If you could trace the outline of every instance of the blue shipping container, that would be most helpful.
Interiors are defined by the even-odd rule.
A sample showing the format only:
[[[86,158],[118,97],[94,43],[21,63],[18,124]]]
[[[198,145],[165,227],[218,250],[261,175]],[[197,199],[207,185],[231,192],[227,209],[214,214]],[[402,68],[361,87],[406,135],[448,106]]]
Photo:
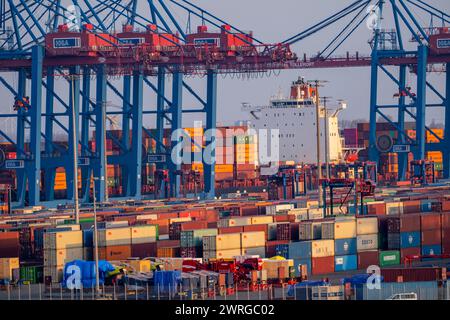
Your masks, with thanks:
[[[299,266],[302,265],[307,265],[308,275],[312,274],[311,273],[311,259],[293,259],[294,261],[294,265],[295,273],[296,277],[298,277],[302,274],[300,274],[300,270]]]
[[[311,241],[304,241],[300,242],[293,242],[289,244],[289,259],[307,259],[311,258],[312,245]]]
[[[275,251],[276,249],[276,254],[277,256],[281,256],[287,259],[289,259],[289,245],[287,244],[279,244],[278,246],[277,244]]]
[[[401,248],[407,248],[420,247],[421,241],[421,235],[420,231],[416,231],[418,232],[402,232],[400,236],[400,244]]]
[[[355,238],[349,238],[345,239],[339,239],[335,240],[335,255],[338,256],[348,255],[352,255],[357,253],[357,239]]]
[[[88,230],[83,230],[83,247],[93,247],[93,236],[94,234],[92,229]]]
[[[335,272],[352,270],[357,270],[357,255],[347,255],[345,256],[336,256],[335,259]]]
[[[422,255],[440,255],[441,253],[441,245],[423,245],[422,248]]]
[[[425,199],[427,200],[421,200],[421,205],[420,203],[421,211],[422,212],[431,212],[432,210],[432,202],[433,204],[432,200],[431,200]]]

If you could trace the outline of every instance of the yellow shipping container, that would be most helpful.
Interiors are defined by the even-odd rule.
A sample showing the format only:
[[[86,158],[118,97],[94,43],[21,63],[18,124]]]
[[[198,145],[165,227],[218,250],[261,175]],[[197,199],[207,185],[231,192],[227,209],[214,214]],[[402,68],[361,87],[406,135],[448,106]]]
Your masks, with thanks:
[[[334,231],[335,239],[340,239],[355,238],[357,234],[356,233],[356,223],[355,219],[347,219],[345,220],[337,220],[335,223]]]
[[[240,256],[241,254],[241,249],[223,249],[225,250],[209,251],[205,251],[203,254],[203,258],[206,259],[231,259],[236,256]]]
[[[98,232],[98,236],[99,238],[98,243],[99,247],[103,247],[121,245],[131,245],[131,227],[123,227],[125,228],[120,228],[100,229]]]
[[[138,272],[147,273],[151,271],[151,264],[150,260],[127,260],[126,263],[127,264],[131,266],[135,272]]]
[[[256,216],[251,218],[251,224],[266,224],[273,223],[273,216]]]
[[[334,240],[314,240],[311,245],[312,251],[312,257],[314,258],[327,257],[334,256],[335,251],[334,248]]]
[[[55,266],[63,266],[67,263],[76,260],[82,260],[84,255],[84,251],[82,247],[77,248],[65,249],[58,249],[56,250],[52,249],[48,249],[44,250],[44,266],[50,267]]]
[[[157,235],[158,227],[155,225],[144,225],[146,226],[141,226],[131,227],[131,243],[134,244],[138,244],[156,242],[157,240]]]
[[[182,217],[178,218],[175,218],[169,219],[169,222],[170,224],[178,222],[185,222],[192,221],[192,218],[190,217]]]
[[[70,231],[54,232],[44,233],[44,249],[64,249],[77,248],[82,247],[83,239],[82,235],[82,231],[76,230],[78,231]]]
[[[239,233],[234,233],[232,234],[225,234],[217,235],[216,238],[216,250],[236,249],[241,248],[241,234]]]
[[[358,218],[357,221],[357,235],[361,235],[376,234],[378,233],[378,218],[376,217],[369,217],[367,218]]]
[[[250,248],[261,247],[265,247],[265,232],[263,231],[257,231],[255,232],[245,232],[241,233],[241,248]]]
[[[12,258],[0,258],[0,279],[7,280],[11,281],[13,278],[13,271],[14,269],[18,269],[20,266],[18,257],[14,257]]]

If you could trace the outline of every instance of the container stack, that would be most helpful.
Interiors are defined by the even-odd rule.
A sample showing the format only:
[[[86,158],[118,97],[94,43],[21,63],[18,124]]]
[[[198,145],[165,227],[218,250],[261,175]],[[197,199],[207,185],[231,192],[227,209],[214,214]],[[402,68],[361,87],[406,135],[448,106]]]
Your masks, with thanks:
[[[83,238],[82,231],[78,230],[76,231],[64,231],[44,232],[44,277],[47,282],[60,282],[62,279],[64,265],[68,262],[75,260],[83,260]]]
[[[400,242],[401,260],[404,261],[405,257],[410,256],[421,255],[421,236],[420,215],[416,214],[409,214],[401,216],[400,221]]]
[[[180,238],[180,247],[181,247],[180,251],[181,257],[186,258],[201,258],[203,255],[203,236],[217,236],[218,232],[217,229],[198,229],[200,230],[195,230],[181,231]]]
[[[438,213],[429,213],[421,215],[421,227],[422,255],[439,255],[442,253],[441,246],[441,215]]]

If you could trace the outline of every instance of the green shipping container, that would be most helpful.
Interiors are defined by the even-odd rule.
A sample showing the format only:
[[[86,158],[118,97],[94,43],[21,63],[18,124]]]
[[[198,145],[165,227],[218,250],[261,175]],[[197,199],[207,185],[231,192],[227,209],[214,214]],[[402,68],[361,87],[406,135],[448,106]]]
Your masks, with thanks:
[[[22,283],[24,282],[28,282],[32,284],[41,283],[43,279],[43,267],[39,266],[28,266],[26,267],[21,267],[19,272],[20,274],[20,279]]]
[[[400,264],[400,252],[398,251],[380,251],[379,258],[380,266],[383,267],[398,265]]]

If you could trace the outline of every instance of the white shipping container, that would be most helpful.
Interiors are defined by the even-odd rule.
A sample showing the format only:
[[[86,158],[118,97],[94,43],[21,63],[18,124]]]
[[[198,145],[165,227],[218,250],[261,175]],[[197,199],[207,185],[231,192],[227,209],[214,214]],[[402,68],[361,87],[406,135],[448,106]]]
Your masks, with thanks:
[[[60,249],[75,248],[82,247],[83,240],[82,231],[62,231],[60,232],[48,232],[44,233],[44,249]]]
[[[244,248],[242,248],[242,255],[256,255],[260,257],[261,258],[265,258],[265,246],[261,246],[263,247]]]
[[[157,220],[157,214],[146,214],[142,215],[138,215],[136,216],[136,220]]]
[[[308,209],[306,208],[295,208],[297,209],[292,209],[287,212],[287,214],[296,216],[295,217],[295,222],[300,222],[306,220],[308,220]]]
[[[403,214],[403,202],[397,201],[399,202],[386,202],[386,215],[399,215]]]
[[[130,226],[125,228],[121,228],[101,229],[98,232],[98,238],[99,236],[98,245],[99,247],[103,247],[121,245],[131,245],[131,230]]]
[[[308,211],[308,219],[310,220],[314,220],[323,219],[324,217],[324,215],[323,208],[309,208]]]
[[[313,258],[327,257],[334,256],[335,251],[334,248],[334,240],[315,240],[311,242],[311,248],[312,252],[311,253]]]
[[[334,226],[334,235],[335,239],[340,239],[355,238],[357,234],[356,231],[356,223],[355,219],[336,219]]]
[[[358,235],[357,238],[357,250],[358,252],[378,249],[378,234],[371,234],[369,235]]]
[[[139,244],[156,242],[157,240],[157,236],[158,226],[156,225],[145,225],[143,226],[139,226],[131,227],[131,244]]]
[[[255,232],[245,232],[241,233],[241,247],[243,248],[264,247],[266,242],[265,237],[265,232],[263,231],[259,231]]]
[[[375,234],[378,233],[378,218],[376,217],[369,217],[365,218],[358,218],[357,221],[357,235]]]
[[[48,249],[44,250],[44,255],[43,253],[44,261],[44,266],[50,267],[55,266],[63,266],[67,263],[76,260],[83,260],[84,255],[84,251],[82,247],[77,248],[63,249]]]

